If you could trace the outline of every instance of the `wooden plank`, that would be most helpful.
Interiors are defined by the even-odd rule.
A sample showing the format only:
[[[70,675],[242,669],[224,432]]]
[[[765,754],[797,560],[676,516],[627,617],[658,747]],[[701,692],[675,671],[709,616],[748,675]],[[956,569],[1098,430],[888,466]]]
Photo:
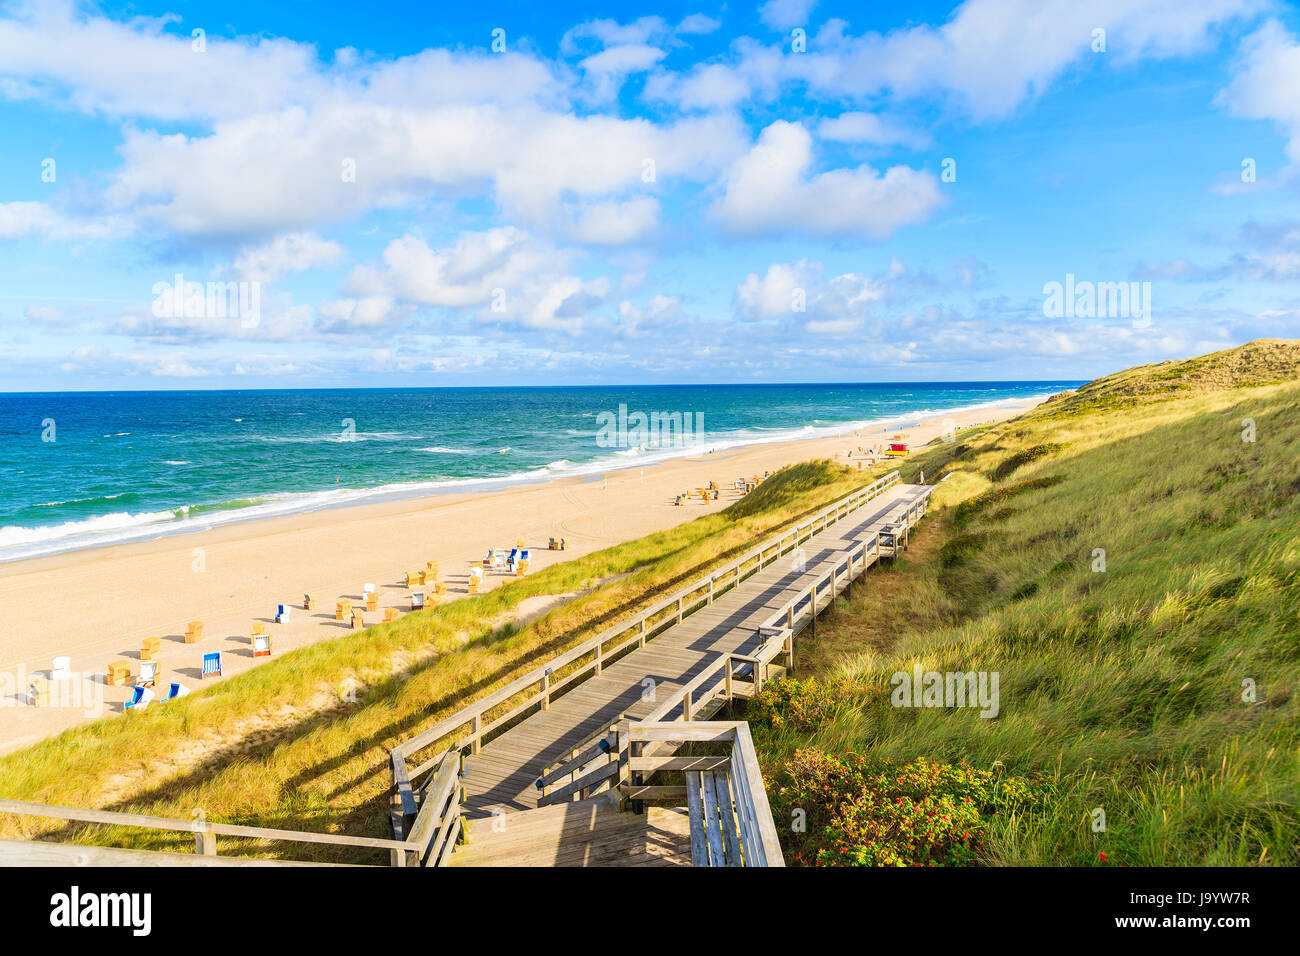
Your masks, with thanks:
[[[199,825],[196,821],[144,815],[140,814],[50,805],[0,798],[0,812],[106,824],[185,832],[204,832],[222,835],[293,842],[329,844],[357,847],[410,850],[415,848],[406,841],[301,831],[294,831],[226,824],[207,821]]]
[[[393,752],[391,756],[392,772],[395,790],[400,801],[402,814],[409,820],[417,814],[418,808],[414,795],[405,760],[399,753]]]
[[[762,844],[766,866],[779,867],[784,865],[779,839],[772,816],[750,731],[747,723],[740,723],[736,729],[736,750],[740,753],[755,823]],[[737,768],[733,763],[733,774],[737,774]]]
[[[347,866],[347,864],[332,864],[226,856],[219,856],[32,841],[0,839],[0,866],[15,867],[273,867]]]
[[[434,776],[432,785],[428,789],[407,839],[416,845],[416,852],[423,858],[439,830],[443,828],[445,821],[444,810],[458,787],[459,754],[448,754]],[[453,806],[452,811],[456,811],[459,807]]]
[[[725,865],[725,858],[718,809],[718,802],[715,787],[714,773],[703,773],[699,775],[709,867],[721,867]],[[694,778],[697,774],[690,774]]]
[[[629,769],[635,771],[654,772],[662,770],[671,770],[675,771],[692,770],[699,772],[726,769],[731,762],[727,756],[691,756],[685,757],[669,756],[629,757]]]
[[[430,856],[434,861],[433,865],[438,867],[445,866],[455,847],[463,827],[462,819],[458,816],[452,820],[452,824],[447,833],[447,837],[445,841],[437,852],[436,856]]]
[[[633,784],[628,789],[627,795],[628,799],[653,800],[678,800],[687,794],[684,786],[652,785],[641,785]]]
[[[727,866],[736,867],[741,865],[742,857],[731,795],[729,775],[724,769],[712,772],[724,842]]]
[[[690,832],[692,865],[696,867],[708,866],[709,861],[706,843],[704,814],[701,790],[701,778],[699,773],[687,773],[686,778],[687,804],[690,822]]]

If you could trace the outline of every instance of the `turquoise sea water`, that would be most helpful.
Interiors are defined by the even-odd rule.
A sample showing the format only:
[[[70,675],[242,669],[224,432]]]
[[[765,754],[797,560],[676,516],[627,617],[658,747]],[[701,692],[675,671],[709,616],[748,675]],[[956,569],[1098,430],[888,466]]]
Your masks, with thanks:
[[[828,435],[869,426],[880,429],[918,416],[1015,400],[1076,387],[1076,381],[809,385],[199,391],[0,394],[0,561],[206,528],[222,523],[388,499],[494,487],[569,475],[596,474],[620,467],[649,467],[667,458],[748,444]],[[650,434],[638,427],[637,413],[681,416],[691,434],[667,427]],[[625,406],[625,427],[616,428],[620,406]]]

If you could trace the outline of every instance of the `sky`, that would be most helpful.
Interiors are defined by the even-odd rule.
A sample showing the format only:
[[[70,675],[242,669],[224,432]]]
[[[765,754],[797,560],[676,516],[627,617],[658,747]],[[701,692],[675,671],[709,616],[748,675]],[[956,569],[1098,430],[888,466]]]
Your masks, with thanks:
[[[483,2],[471,5],[193,2],[86,4],[0,2],[0,390],[1086,379],[1140,363],[1183,357],[1300,331],[1300,10],[1261,0],[971,0],[957,5],[775,0],[756,5]],[[1107,283],[1093,307],[1080,289]]]

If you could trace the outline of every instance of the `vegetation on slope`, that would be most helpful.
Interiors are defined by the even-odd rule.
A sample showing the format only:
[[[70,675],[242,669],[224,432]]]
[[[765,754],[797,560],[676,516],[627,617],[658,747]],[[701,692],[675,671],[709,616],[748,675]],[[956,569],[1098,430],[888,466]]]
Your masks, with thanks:
[[[1300,486],[1300,389],[1296,362],[1300,343],[1265,342],[1195,360],[1110,376],[1016,420],[971,432],[919,454],[903,469],[947,474],[908,555],[837,606],[801,646],[799,680],[773,686],[750,710],[790,863],[1197,865],[1300,863]],[[914,669],[943,672],[998,672],[999,711],[987,719],[974,707],[893,707],[893,674]],[[1162,388],[1168,383],[1200,383],[1170,396]],[[798,809],[807,816],[803,833],[792,825]],[[1254,385],[1284,374],[1282,385]]]

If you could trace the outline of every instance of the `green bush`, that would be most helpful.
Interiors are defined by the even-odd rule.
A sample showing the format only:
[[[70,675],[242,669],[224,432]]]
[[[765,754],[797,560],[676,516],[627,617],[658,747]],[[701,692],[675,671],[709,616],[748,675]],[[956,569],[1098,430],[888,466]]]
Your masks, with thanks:
[[[821,866],[929,866],[979,864],[988,828],[996,817],[1005,818],[1041,805],[1048,785],[1042,780],[1007,775],[1000,769],[980,770],[964,764],[942,764],[922,757],[898,766],[850,752],[836,757],[815,748],[805,748],[784,763],[769,789],[777,820],[804,820],[803,833],[792,828],[786,839],[787,860],[792,865]]]

